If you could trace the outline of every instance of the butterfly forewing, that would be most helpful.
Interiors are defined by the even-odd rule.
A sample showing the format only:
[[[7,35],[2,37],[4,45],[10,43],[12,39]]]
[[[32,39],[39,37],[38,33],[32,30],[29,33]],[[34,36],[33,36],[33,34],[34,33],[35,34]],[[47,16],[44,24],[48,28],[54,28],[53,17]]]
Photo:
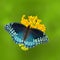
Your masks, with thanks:
[[[5,28],[11,35],[13,39],[16,43],[23,43],[23,39],[26,28],[24,25],[17,23],[11,23],[7,25],[6,24]]]

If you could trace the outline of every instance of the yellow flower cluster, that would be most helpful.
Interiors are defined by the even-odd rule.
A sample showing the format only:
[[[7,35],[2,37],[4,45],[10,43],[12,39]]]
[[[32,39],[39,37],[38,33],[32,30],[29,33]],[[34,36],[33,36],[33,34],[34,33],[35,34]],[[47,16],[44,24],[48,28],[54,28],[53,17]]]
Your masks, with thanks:
[[[23,15],[21,20],[21,24],[25,25],[27,28],[30,24],[30,28],[35,28],[41,30],[43,32],[45,32],[46,28],[44,25],[45,24],[40,24],[41,22],[40,18],[39,20],[37,16],[28,16],[28,19],[25,18],[25,15]],[[26,51],[30,49],[28,48],[27,48],[23,45],[25,44],[19,44],[19,46],[20,46],[22,50]]]
[[[28,16],[28,19],[25,18],[25,15],[23,15],[21,20],[21,24],[25,25],[27,28],[30,24],[30,28],[35,28],[40,30],[44,32],[45,32],[46,28],[44,25],[45,24],[40,24],[41,22],[40,18],[39,20],[37,16]]]
[[[29,50],[29,48],[27,48],[23,45],[25,44],[19,44],[19,48],[20,46],[22,50],[25,51]]]

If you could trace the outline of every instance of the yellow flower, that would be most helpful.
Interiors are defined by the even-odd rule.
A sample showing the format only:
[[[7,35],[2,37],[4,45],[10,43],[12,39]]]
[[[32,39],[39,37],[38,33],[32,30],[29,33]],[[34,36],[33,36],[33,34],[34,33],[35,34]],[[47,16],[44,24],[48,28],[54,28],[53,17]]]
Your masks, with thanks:
[[[37,29],[42,30],[40,31],[45,32],[46,28],[43,24],[38,24],[36,25]]]
[[[28,16],[28,20],[31,26],[32,25],[33,26],[34,25],[35,26],[37,18],[37,16]]]
[[[29,50],[29,48],[27,48],[23,45],[25,44],[19,44],[19,48],[20,46],[22,50],[25,51]]]
[[[27,28],[30,24],[30,28],[35,28],[40,30],[44,32],[45,32],[46,28],[44,24],[41,24],[42,20],[38,19],[38,17],[36,16],[28,16],[28,19],[25,18],[25,15],[23,15],[21,20],[21,24],[25,25]]]
[[[29,23],[27,19],[25,19],[25,15],[22,16],[21,24],[26,25],[24,26],[28,27]]]
[[[30,48],[26,48],[25,46],[23,46],[20,48],[24,51],[30,50],[28,49]]]
[[[39,19],[38,19],[37,20],[36,24],[39,24],[43,21]]]

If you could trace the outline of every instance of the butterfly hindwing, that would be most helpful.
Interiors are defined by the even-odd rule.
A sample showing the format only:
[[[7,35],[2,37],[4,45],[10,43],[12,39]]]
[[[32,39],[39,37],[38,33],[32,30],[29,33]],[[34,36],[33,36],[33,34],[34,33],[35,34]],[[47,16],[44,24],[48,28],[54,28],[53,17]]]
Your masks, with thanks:
[[[26,47],[30,47],[28,48],[33,47],[36,45],[39,44],[46,42],[47,42],[48,39],[47,38],[46,34],[43,32],[37,29],[31,28],[33,29],[29,29],[31,30],[28,36],[24,42],[24,45],[25,43]]]
[[[24,25],[17,23],[11,23],[7,25],[6,24],[5,28],[11,35],[13,39],[16,43],[23,43],[23,39],[26,27]]]
[[[31,32],[32,30],[32,34],[35,40],[36,38],[37,40],[37,42],[42,43],[47,42],[48,38],[45,33],[40,30],[36,29],[33,29],[32,27]]]

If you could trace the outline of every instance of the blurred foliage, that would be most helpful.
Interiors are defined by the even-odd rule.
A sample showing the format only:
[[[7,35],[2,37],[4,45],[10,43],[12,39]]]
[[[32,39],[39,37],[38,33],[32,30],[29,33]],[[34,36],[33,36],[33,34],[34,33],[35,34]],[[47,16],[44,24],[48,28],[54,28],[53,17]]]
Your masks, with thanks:
[[[59,28],[60,24],[60,0],[0,0],[0,60],[60,60],[60,26]],[[39,45],[34,48],[30,49],[29,51],[25,52],[20,49],[18,45],[16,45],[9,34],[5,31],[4,26],[9,23],[12,22],[20,22],[21,18],[21,16],[24,14],[26,14],[26,16],[32,15],[32,16],[34,15],[35,16],[37,15],[42,21],[46,26],[47,27],[46,34],[48,35],[49,39],[48,43]]]

